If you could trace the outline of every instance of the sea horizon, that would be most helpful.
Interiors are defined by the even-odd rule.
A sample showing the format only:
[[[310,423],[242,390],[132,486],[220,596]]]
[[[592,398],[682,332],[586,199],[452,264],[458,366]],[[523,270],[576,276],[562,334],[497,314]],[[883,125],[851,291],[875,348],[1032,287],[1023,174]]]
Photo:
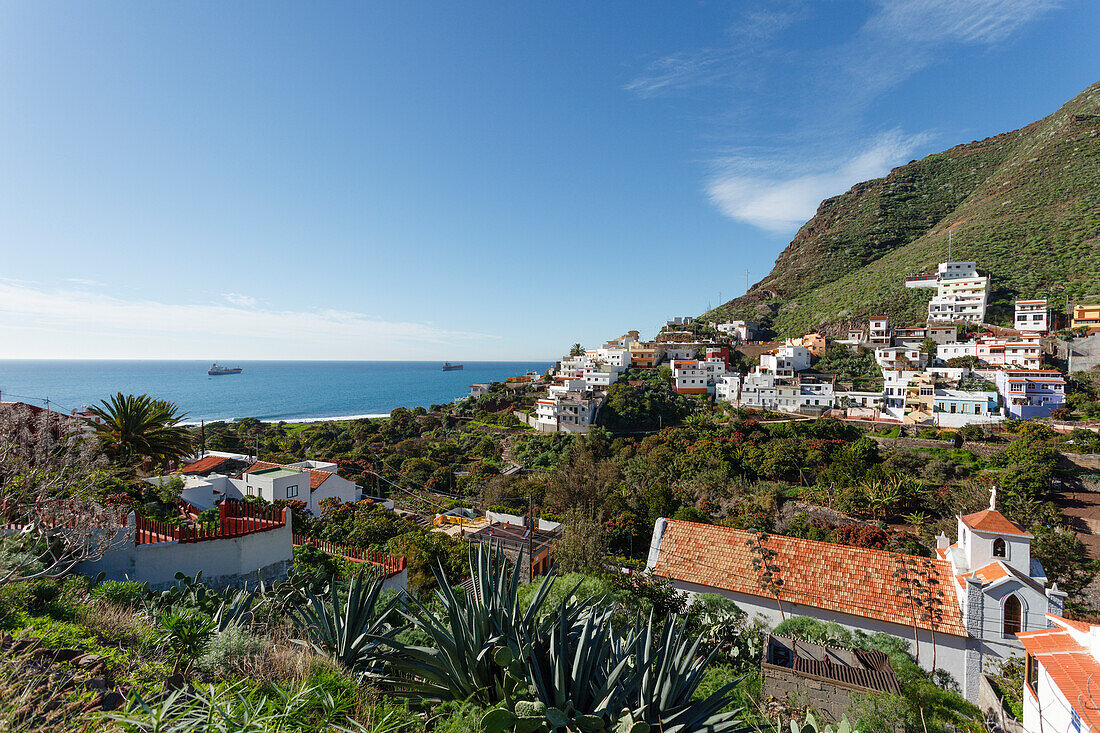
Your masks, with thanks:
[[[243,368],[241,375],[208,376],[209,360],[123,359],[0,359],[0,400],[25,402],[67,412],[97,403],[116,393],[145,394],[177,404],[187,424],[255,418],[267,422],[314,422],[388,416],[393,409],[444,404],[468,395],[470,384],[503,380],[533,370],[544,372],[554,361],[465,361],[461,370],[442,372],[442,361],[346,360],[221,360],[220,365]]]

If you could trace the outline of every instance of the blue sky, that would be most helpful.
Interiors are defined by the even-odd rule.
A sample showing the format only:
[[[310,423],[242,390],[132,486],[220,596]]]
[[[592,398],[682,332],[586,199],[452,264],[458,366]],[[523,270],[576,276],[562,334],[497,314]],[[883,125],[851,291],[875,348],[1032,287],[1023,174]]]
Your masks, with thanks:
[[[1100,78],[1100,3],[1078,0],[902,0],[616,3],[6,3],[0,7],[0,338],[0,358],[542,359],[556,357],[575,340],[590,345],[636,327],[649,335],[665,317],[698,313],[760,278],[820,200],[911,159],[1033,122]]]

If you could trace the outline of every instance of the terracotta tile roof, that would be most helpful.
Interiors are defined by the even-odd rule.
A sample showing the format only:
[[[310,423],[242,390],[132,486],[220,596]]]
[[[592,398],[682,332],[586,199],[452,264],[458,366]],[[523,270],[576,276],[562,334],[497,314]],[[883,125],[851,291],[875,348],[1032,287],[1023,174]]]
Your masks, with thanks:
[[[288,468],[292,470],[297,470],[306,471],[307,469],[260,461],[256,461],[241,473],[243,474],[271,468]],[[312,469],[308,469],[310,476],[310,490],[314,491],[328,478],[332,475],[331,473]]]
[[[891,576],[897,567],[897,560],[907,555],[776,535],[771,535],[767,544],[778,553],[775,559],[784,583],[779,597],[782,601],[910,626],[913,616],[901,596],[900,582]],[[654,573],[687,582],[757,596],[766,596],[759,586],[759,576],[752,566],[753,555],[745,542],[755,537],[755,533],[729,528],[668,519]],[[938,632],[966,636],[956,595],[950,587],[953,580],[950,563],[941,559],[917,558],[932,564],[943,592],[940,607],[942,619],[935,628]],[[918,621],[918,627],[929,628],[928,623]]]
[[[180,472],[183,474],[200,474],[208,472],[215,469],[216,467],[231,459],[221,456],[206,456],[182,468]]]
[[[1052,684],[1057,687],[1063,696],[1090,730],[1100,730],[1100,712],[1093,703],[1096,680],[1100,678],[1100,662],[1065,629],[1057,626],[1055,628],[1017,634],[1028,654],[1036,658],[1046,672]],[[1086,623],[1082,630],[1080,625],[1055,616],[1047,616],[1057,624],[1067,624],[1080,631],[1090,628]]]
[[[1000,563],[995,562],[987,565],[974,571],[973,574],[980,578],[985,585],[1003,577],[1008,577],[1009,573],[1005,569]]]
[[[998,534],[1010,535],[1030,538],[1033,536],[1019,525],[1009,520],[998,511],[988,509],[961,517],[961,521],[967,526],[977,531]]]

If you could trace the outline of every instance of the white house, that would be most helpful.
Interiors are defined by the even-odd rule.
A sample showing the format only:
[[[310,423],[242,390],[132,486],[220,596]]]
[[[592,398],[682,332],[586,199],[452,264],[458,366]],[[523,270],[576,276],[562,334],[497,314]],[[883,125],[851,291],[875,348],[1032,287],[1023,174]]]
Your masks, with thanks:
[[[726,363],[722,358],[703,360],[686,360],[674,359],[669,363],[673,374],[674,390],[681,394],[699,394],[714,395],[717,380],[726,375]]]
[[[728,374],[718,378],[715,383],[715,401],[720,401],[739,403],[741,394],[742,376],[739,374]]]
[[[774,374],[761,371],[757,368],[744,377],[741,384],[739,403],[741,406],[757,408],[772,409],[777,406],[777,380]]]
[[[1015,300],[1015,309],[1014,326],[1016,330],[1042,333],[1050,331],[1051,322],[1050,313],[1046,299],[1036,299],[1032,300]]]
[[[933,392],[933,411],[936,424],[945,427],[960,427],[971,424],[988,424],[999,423],[1003,418],[1000,412],[997,393],[993,391],[967,391],[949,388],[937,389]]]
[[[599,406],[602,404],[603,393],[593,392],[585,379],[568,379],[561,383],[550,386],[547,391],[547,396],[539,398],[536,403],[536,414],[535,429],[541,432],[570,432],[583,433],[588,431],[595,420]]]
[[[931,668],[934,631],[936,667],[948,671],[960,684],[967,700],[976,701],[985,657],[1001,658],[1019,652],[1021,646],[1014,636],[1017,631],[1044,627],[1043,613],[1061,613],[1065,595],[1054,587],[1045,590],[1046,576],[1029,554],[1030,535],[993,509],[959,518],[960,541],[950,546],[943,537],[937,558],[926,558],[789,537],[771,535],[764,545],[776,554],[769,562],[779,568],[775,575],[784,581],[778,589],[769,588],[753,565],[754,553],[749,544],[758,540],[754,532],[663,518],[657,519],[646,567],[655,574],[669,578],[675,590],[691,594],[716,592],[732,600],[751,617],[760,617],[772,627],[788,616],[807,616],[867,633],[884,632],[907,642],[924,668]],[[940,594],[930,593],[923,604],[934,613],[915,616],[904,600],[907,591],[915,588],[904,579],[921,574],[933,579]]]
[[[931,300],[928,307],[928,324],[960,321],[980,323],[984,320],[987,302],[989,281],[987,277],[979,275],[976,268],[976,262],[943,262],[938,265],[937,274],[933,276],[922,276],[906,278],[905,286],[909,288],[936,288],[936,294]]]
[[[797,372],[809,369],[811,358],[810,352],[806,347],[790,345],[781,347],[760,355],[759,370],[771,374],[780,379],[792,379]]]
[[[1094,733],[1100,730],[1100,710],[1096,698],[1096,686],[1100,680],[1100,627],[1083,622],[1066,619],[1056,614],[1047,614],[1048,628],[1020,633],[1019,638],[1026,652],[1025,675],[1023,694],[1023,728],[1026,733],[1060,733],[1064,731]]]
[[[911,368],[923,366],[927,357],[917,348],[899,346],[897,347],[876,347],[875,352],[875,359],[880,368]]]
[[[834,403],[833,385],[831,381],[809,380],[799,379],[796,384],[784,386],[775,386],[774,405],[778,410],[785,412],[822,411],[831,408]]]
[[[228,498],[241,498],[249,496],[258,496],[268,501],[285,500],[304,502],[312,514],[320,513],[320,502],[327,498],[336,498],[343,502],[357,502],[362,494],[360,487],[337,474],[337,464],[318,461],[307,461],[283,465],[258,460],[242,472],[241,476],[229,482],[231,489],[226,492]]]
[[[893,340],[893,331],[886,316],[877,316],[869,319],[867,341],[872,344],[887,346],[891,345]]]
[[[737,341],[743,342],[755,340],[759,325],[757,323],[739,320],[725,323],[712,323],[712,326],[716,332],[726,335]]]
[[[838,406],[845,407],[855,407],[880,409],[884,406],[885,400],[884,393],[879,391],[857,390],[848,390],[835,392],[835,401]]]

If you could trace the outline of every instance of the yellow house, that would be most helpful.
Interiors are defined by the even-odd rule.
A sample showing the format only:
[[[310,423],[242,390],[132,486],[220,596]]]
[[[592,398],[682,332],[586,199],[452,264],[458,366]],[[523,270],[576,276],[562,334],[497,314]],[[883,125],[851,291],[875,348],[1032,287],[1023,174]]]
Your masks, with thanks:
[[[643,368],[651,368],[656,366],[664,359],[668,347],[664,344],[660,344],[649,342],[632,342],[629,346],[631,357],[631,365]]]
[[[809,350],[812,355],[816,357],[823,355],[826,348],[826,338],[822,333],[808,333],[801,337],[787,339],[786,344],[794,346],[801,346]]]
[[[1100,327],[1100,304],[1086,304],[1082,305],[1074,305],[1071,328],[1086,327]]]
[[[905,402],[905,412],[903,421],[908,424],[916,424],[930,421],[934,418],[935,380],[931,375],[924,373],[917,373],[910,380],[906,387]]]

